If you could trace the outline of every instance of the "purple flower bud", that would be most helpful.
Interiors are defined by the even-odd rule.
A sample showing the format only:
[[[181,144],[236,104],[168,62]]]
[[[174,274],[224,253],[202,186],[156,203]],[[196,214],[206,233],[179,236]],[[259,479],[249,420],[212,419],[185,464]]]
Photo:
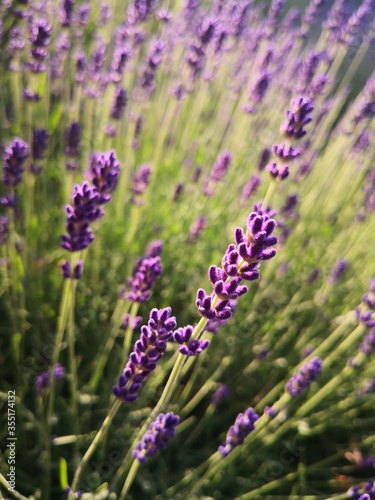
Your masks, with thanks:
[[[65,134],[65,155],[72,157],[79,157],[80,153],[81,125],[77,122],[72,122],[67,128]]]
[[[97,204],[103,204],[109,202],[111,199],[111,194],[116,188],[120,173],[120,165],[113,149],[107,153],[92,153],[90,160],[90,165],[88,170],[86,173],[87,178],[92,182],[100,196]]]
[[[50,384],[50,372],[45,372],[35,377],[34,382],[34,386],[37,393],[42,394],[43,394],[44,390],[48,388]],[[65,370],[60,363],[55,364],[53,369],[54,379],[56,380],[61,379],[64,375],[65,374]]]
[[[74,0],[62,0],[60,5],[60,9],[59,16],[60,22],[63,27],[70,27],[72,23],[73,19]]]
[[[33,135],[32,154],[33,160],[41,160],[45,158],[45,154],[48,146],[49,139],[49,135],[46,129],[42,128],[40,129],[36,129],[33,131]]]
[[[241,207],[245,206],[251,196],[256,193],[257,190],[261,182],[261,181],[259,177],[255,175],[253,175],[250,179],[244,186],[241,193],[239,203]]]
[[[257,167],[259,171],[260,171],[264,170],[269,161],[271,156],[271,152],[269,148],[263,148],[259,156],[258,163]]]
[[[274,144],[272,148],[274,154],[280,158],[280,159],[287,160],[292,160],[296,158],[301,155],[301,151],[290,146],[284,143],[280,144]]]
[[[8,240],[9,234],[9,218],[6,216],[0,216],[0,244],[4,244]]]
[[[212,396],[211,399],[211,403],[214,407],[218,407],[222,400],[226,398],[229,394],[230,393],[230,389],[228,385],[222,384],[221,383]]]
[[[305,125],[312,121],[310,115],[314,108],[309,98],[300,96],[293,100],[292,100],[290,109],[286,110],[286,121],[282,125],[280,131],[286,136],[292,139],[298,140],[306,135],[306,131],[304,129]]]
[[[188,242],[191,243],[195,242],[200,236],[202,232],[207,226],[207,218],[204,216],[199,216],[192,224],[190,228],[189,233]]]

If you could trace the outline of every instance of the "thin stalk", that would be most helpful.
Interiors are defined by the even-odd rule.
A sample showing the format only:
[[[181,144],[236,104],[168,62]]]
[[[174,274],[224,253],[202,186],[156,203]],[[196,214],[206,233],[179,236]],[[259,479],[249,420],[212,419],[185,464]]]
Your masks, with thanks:
[[[91,444],[87,450],[80,463],[75,473],[73,478],[71,490],[69,494],[68,500],[73,500],[75,497],[74,493],[76,490],[83,472],[89,461],[96,449],[100,442],[106,435],[114,418],[118,411],[122,403],[120,400],[116,399],[102,425]]]

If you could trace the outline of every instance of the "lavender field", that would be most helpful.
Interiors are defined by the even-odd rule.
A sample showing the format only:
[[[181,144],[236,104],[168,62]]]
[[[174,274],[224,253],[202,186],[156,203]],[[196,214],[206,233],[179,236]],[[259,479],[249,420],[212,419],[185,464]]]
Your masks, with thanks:
[[[252,500],[375,500],[375,4],[375,0],[312,0],[291,5],[285,0],[112,0],[87,2],[79,0],[2,0],[0,7],[0,140],[2,171],[0,185],[0,499],[37,500]]]

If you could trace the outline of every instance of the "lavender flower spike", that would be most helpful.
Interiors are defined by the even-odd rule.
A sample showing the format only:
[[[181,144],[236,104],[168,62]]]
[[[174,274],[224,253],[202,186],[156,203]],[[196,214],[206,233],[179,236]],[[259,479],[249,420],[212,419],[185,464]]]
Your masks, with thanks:
[[[180,421],[180,417],[173,414],[173,411],[166,414],[159,414],[155,421],[151,423],[149,428],[144,435],[142,439],[138,444],[132,454],[139,462],[144,463],[146,462],[148,458],[152,457],[167,446],[168,441],[176,435],[176,427]]]
[[[286,386],[286,390],[294,397],[298,395],[306,388],[310,387],[311,383],[315,380],[321,375],[322,369],[322,360],[318,357],[316,357],[311,360],[305,364],[291,377]]]
[[[3,156],[3,179],[4,183],[10,186],[14,187],[21,182],[23,169],[23,164],[29,155],[29,148],[26,142],[18,138],[14,138],[8,147],[5,148]]]
[[[167,342],[172,336],[173,331],[176,326],[176,318],[171,316],[171,307],[163,309],[152,309],[150,313],[148,324],[147,326],[142,326],[140,339],[135,343],[134,350],[130,355],[129,360],[118,380],[118,385],[114,386],[112,390],[113,394],[119,399],[125,402],[131,402],[135,401],[143,383],[148,377],[151,372],[155,370],[157,361],[162,358],[167,346]]]
[[[228,456],[233,450],[233,449],[242,444],[247,436],[254,430],[254,426],[255,422],[260,418],[255,412],[253,408],[248,408],[243,415],[241,412],[237,417],[234,424],[230,428],[228,432],[226,437],[226,441],[220,446],[219,446],[218,450],[222,455],[224,457]]]

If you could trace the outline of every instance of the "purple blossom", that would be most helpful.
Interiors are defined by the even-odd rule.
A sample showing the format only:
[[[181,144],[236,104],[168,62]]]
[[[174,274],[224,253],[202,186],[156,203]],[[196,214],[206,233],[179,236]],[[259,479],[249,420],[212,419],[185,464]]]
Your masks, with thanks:
[[[133,319],[129,313],[125,314],[122,324],[122,328],[126,329],[130,327],[133,330],[135,330],[141,325],[142,321],[142,317],[140,316],[135,316]]]
[[[72,157],[79,157],[80,153],[81,128],[79,122],[71,122],[68,126],[65,132],[65,155]]]
[[[375,487],[374,482],[375,481],[371,480],[366,482],[362,485],[362,487],[357,485],[352,487],[348,490],[347,494],[351,499],[358,500],[374,500],[375,498]]]
[[[283,143],[281,144],[274,144],[272,148],[273,153],[278,157],[281,159],[286,160],[292,160],[300,156],[301,155],[301,151],[300,150],[287,145],[288,144]]]
[[[72,201],[72,205],[66,205],[67,220],[66,227],[68,235],[62,235],[62,247],[71,252],[83,250],[88,247],[90,243],[94,240],[94,236],[88,224],[100,218],[104,215],[104,211],[98,207],[99,202],[101,197],[96,188],[91,186],[86,181],[80,185],[75,185],[73,190]]]
[[[143,205],[144,202],[141,197],[145,192],[150,182],[151,168],[149,164],[142,164],[138,169],[135,174],[132,175],[133,184],[132,189],[132,193],[131,202],[135,205]]]
[[[251,113],[256,113],[257,109],[256,105],[260,103],[264,98],[269,86],[270,82],[270,73],[265,70],[259,74],[257,79],[250,90],[249,94],[249,98],[252,104],[244,106],[244,111]]]
[[[211,397],[211,403],[214,407],[218,407],[221,402],[229,395],[230,391],[230,389],[228,385],[222,384],[218,386],[218,387]]]
[[[266,414],[270,419],[274,418],[277,414],[277,409],[276,411],[273,407],[265,406],[264,410],[264,414]]]
[[[151,423],[149,428],[144,435],[141,441],[137,445],[135,449],[132,453],[133,455],[139,462],[144,463],[149,459],[165,448],[169,440],[176,436],[176,427],[180,421],[180,417],[170,412],[166,414],[160,413],[155,421]]]
[[[357,397],[361,397],[361,396],[375,392],[375,378],[373,378],[365,383],[363,387],[357,392]]]
[[[196,339],[194,340],[190,340],[192,335],[194,331],[194,327],[188,324],[187,326],[180,328],[173,332],[173,338],[175,342],[181,345],[179,352],[187,356],[194,356],[200,354],[204,350],[209,347],[211,341],[207,340],[202,340]]]
[[[200,236],[202,232],[207,226],[207,218],[204,216],[198,216],[197,218],[192,224],[190,228],[189,233],[188,242],[191,243],[195,242]]]
[[[60,9],[59,16],[60,22],[63,27],[70,27],[72,23],[73,19],[73,12],[75,0],[62,0],[60,4]]]
[[[259,156],[258,161],[257,167],[259,171],[260,171],[264,170],[269,161],[271,156],[271,152],[269,148],[265,147],[261,152]]]
[[[176,202],[179,200],[183,192],[184,188],[184,184],[182,183],[177,183],[177,185],[176,185],[173,197],[173,201]]]
[[[176,322],[175,317],[171,316],[171,307],[163,309],[152,309],[150,313],[148,324],[141,327],[141,332],[140,339],[135,343],[133,352],[131,353],[127,364],[118,380],[118,385],[114,386],[112,390],[113,394],[119,399],[125,402],[131,402],[135,401],[141,388],[142,384],[156,367],[156,363],[163,357],[168,341],[172,336],[173,331],[176,326]]]
[[[49,372],[43,372],[43,373],[35,377],[34,382],[34,386],[37,393],[42,394],[44,390],[48,388],[50,383],[50,377],[51,373]],[[60,379],[64,376],[65,372],[65,370],[60,363],[55,364],[53,370],[54,379],[56,380]]]
[[[227,434],[225,442],[220,446],[219,446],[218,450],[221,454],[224,457],[228,456],[236,447],[242,444],[247,436],[254,430],[254,426],[255,422],[260,418],[255,412],[254,408],[248,408],[243,415],[241,412],[236,418],[234,425],[231,426]]]
[[[112,149],[110,152],[93,153],[90,158],[90,165],[86,174],[88,179],[92,182],[100,196],[98,204],[108,203],[111,199],[111,194],[116,188],[120,173],[120,166],[115,153]]]
[[[115,89],[114,98],[111,110],[111,115],[110,113],[111,118],[115,119],[116,120],[120,120],[123,116],[127,102],[127,94],[126,92],[123,88],[119,87]]]
[[[129,300],[141,303],[146,302],[150,296],[152,289],[162,274],[162,267],[160,254],[156,255],[156,245],[154,249],[149,247],[147,255],[137,260],[132,273],[132,277],[127,280],[125,288],[122,293],[122,298],[125,300]]]
[[[83,261],[79,260],[77,264],[75,265],[73,271],[70,263],[67,259],[61,266],[64,278],[69,279],[73,279],[77,280],[81,278],[82,277],[83,269]]]
[[[288,165],[284,165],[280,166],[275,162],[271,162],[267,165],[266,169],[274,180],[279,182],[285,179],[289,176],[289,169]]]
[[[306,9],[302,19],[304,23],[311,25],[315,23],[322,9],[327,2],[327,0],[310,0],[310,3]]]
[[[208,196],[212,196],[215,192],[215,187],[216,183],[222,180],[226,174],[228,170],[232,160],[232,154],[228,151],[222,151],[218,156],[214,164],[213,165],[203,188],[203,193]]]
[[[5,184],[9,186],[14,187],[20,183],[22,179],[23,165],[25,161],[29,155],[29,148],[26,142],[19,138],[14,138],[11,142],[8,147],[5,148],[3,155],[3,180]]]
[[[362,344],[360,346],[360,351],[366,355],[368,355],[372,354],[375,350],[375,328],[372,328],[367,334],[364,339]]]
[[[339,281],[343,276],[347,270],[349,265],[349,262],[345,260],[340,258],[336,262],[329,276],[328,281],[331,285],[336,285]]]
[[[322,371],[322,360],[318,357],[316,357],[306,363],[296,372],[293,375],[288,382],[286,386],[286,390],[294,397],[299,395],[306,388],[310,387],[311,383],[317,379],[321,375]]]
[[[2,244],[6,243],[7,240],[9,235],[9,218],[6,216],[0,216],[0,244]]]
[[[258,188],[261,183],[261,181],[259,177],[255,175],[253,175],[250,179],[244,186],[241,192],[239,203],[241,207],[244,207],[252,195],[255,194]]]
[[[46,129],[42,128],[40,129],[35,129],[33,132],[32,155],[33,160],[41,160],[45,158],[45,156],[49,141],[49,135]]]
[[[303,127],[313,120],[310,115],[314,108],[309,98],[300,96],[292,100],[290,108],[286,110],[286,121],[282,125],[280,131],[287,137],[297,140],[303,137],[307,134]]]

